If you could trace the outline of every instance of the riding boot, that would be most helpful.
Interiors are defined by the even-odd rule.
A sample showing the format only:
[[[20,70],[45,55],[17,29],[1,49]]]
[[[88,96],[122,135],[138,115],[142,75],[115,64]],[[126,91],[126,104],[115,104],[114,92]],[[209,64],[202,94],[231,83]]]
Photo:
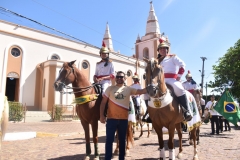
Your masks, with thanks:
[[[184,116],[184,117],[186,121],[190,121],[192,118],[192,117],[188,109],[187,100],[187,98],[185,94],[183,95],[178,97],[179,102],[180,104],[184,109],[183,108]]]

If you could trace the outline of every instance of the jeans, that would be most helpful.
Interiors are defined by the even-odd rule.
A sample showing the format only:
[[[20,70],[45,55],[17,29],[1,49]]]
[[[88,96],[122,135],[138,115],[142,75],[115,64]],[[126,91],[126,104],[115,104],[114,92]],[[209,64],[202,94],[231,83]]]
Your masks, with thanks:
[[[106,130],[106,136],[105,153],[105,160],[110,160],[112,159],[113,145],[116,129],[118,131],[119,149],[119,160],[124,160],[125,156],[125,150],[126,140],[126,136],[128,124],[128,120],[118,119],[107,119]]]

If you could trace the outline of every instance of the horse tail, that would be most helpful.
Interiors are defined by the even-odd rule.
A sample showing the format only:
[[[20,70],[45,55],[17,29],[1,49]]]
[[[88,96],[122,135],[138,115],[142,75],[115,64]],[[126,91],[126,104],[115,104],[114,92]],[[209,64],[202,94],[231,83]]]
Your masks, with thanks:
[[[127,136],[127,141],[131,143],[132,147],[134,145],[134,141],[133,132],[133,124],[130,120],[128,123]]]

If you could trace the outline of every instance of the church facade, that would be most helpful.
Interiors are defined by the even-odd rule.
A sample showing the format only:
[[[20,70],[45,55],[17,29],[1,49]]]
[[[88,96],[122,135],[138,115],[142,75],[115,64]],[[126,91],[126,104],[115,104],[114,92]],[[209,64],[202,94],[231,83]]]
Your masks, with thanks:
[[[17,101],[26,104],[28,110],[46,111],[51,109],[54,104],[64,104],[68,105],[72,103],[75,95],[67,94],[62,95],[58,92],[54,91],[53,84],[58,75],[64,61],[71,61],[76,60],[75,64],[79,69],[83,71],[90,81],[93,82],[93,77],[95,73],[95,68],[96,64],[100,59],[99,52],[100,48],[94,46],[40,31],[8,22],[0,20],[0,99],[0,103],[3,104],[4,96],[6,95],[9,101]],[[145,83],[143,78],[145,66],[145,62],[141,59],[148,58],[157,57],[157,48],[161,34],[157,18],[152,4],[151,3],[148,19],[147,18],[146,33],[143,37],[138,36],[135,43],[135,55],[131,57],[126,56],[114,51],[112,40],[108,24],[106,26],[106,30],[103,39],[105,43],[111,51],[110,56],[114,63],[115,71],[124,71],[128,77],[125,84],[132,85],[132,77],[136,72],[139,76],[142,87],[145,87]],[[0,110],[2,110],[4,106],[0,105]]]

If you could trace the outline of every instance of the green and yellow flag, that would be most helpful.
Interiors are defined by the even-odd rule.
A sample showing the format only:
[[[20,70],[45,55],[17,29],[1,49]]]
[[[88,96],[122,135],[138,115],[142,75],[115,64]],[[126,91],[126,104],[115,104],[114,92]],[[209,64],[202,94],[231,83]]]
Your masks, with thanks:
[[[221,114],[227,120],[235,125],[237,125],[237,123],[240,119],[240,113],[239,108],[236,103],[235,103],[229,90],[225,90],[224,92],[218,101],[214,108],[217,112]]]

